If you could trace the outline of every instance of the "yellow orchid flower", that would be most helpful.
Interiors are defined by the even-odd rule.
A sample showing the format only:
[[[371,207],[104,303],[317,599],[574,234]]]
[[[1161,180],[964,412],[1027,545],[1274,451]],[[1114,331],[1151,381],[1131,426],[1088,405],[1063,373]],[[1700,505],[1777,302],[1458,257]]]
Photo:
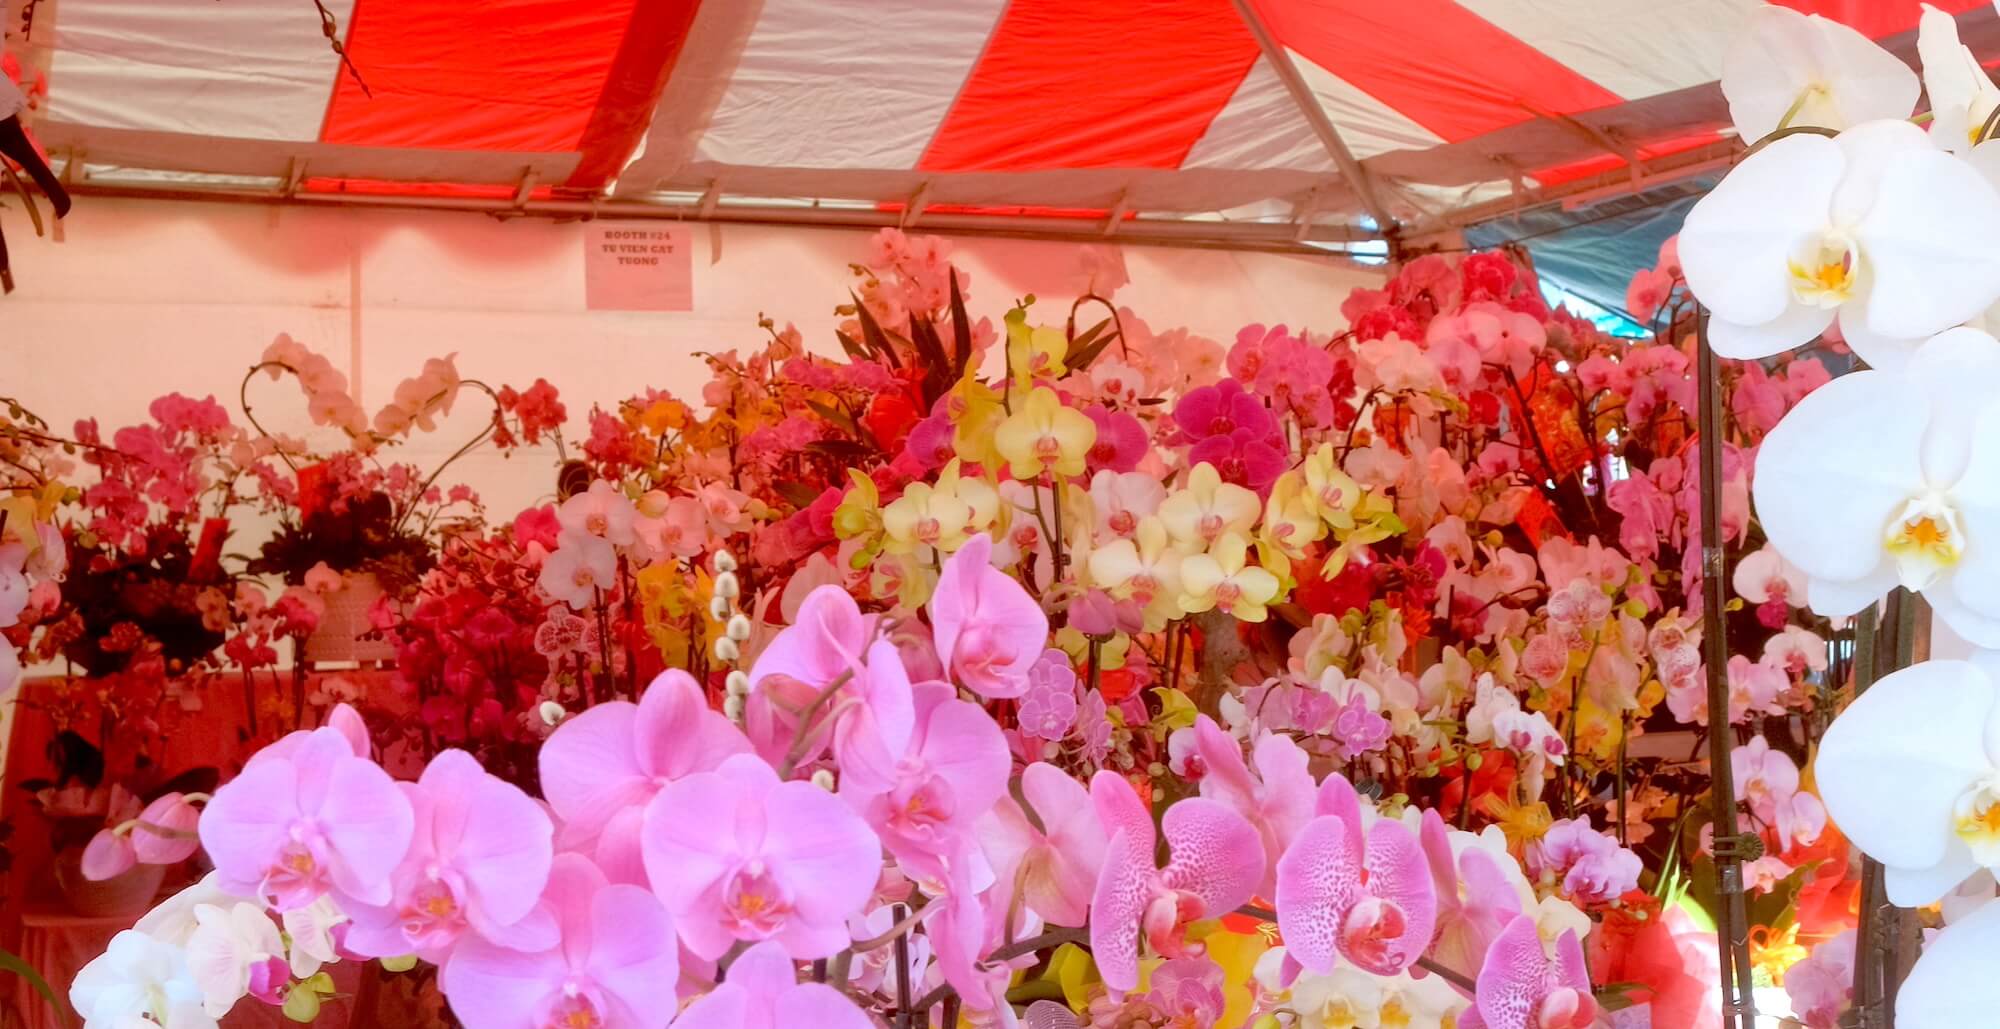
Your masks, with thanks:
[[[1047,474],[1073,476],[1083,474],[1087,455],[1096,438],[1096,425],[1082,412],[1064,406],[1054,390],[1038,386],[1030,392],[1016,410],[1003,421],[994,432],[994,445],[1016,479],[1032,480]]]
[[[881,549],[881,536],[884,530],[879,491],[872,478],[854,469],[848,469],[848,476],[855,486],[843,496],[833,515],[833,527],[837,538],[844,540],[859,538],[864,544],[854,556],[854,567],[858,569],[865,566]]]
[[[1173,544],[1165,526],[1157,516],[1148,516],[1139,522],[1132,538],[1114,540],[1092,551],[1085,565],[1090,581],[1115,599],[1136,601],[1145,609],[1146,631],[1159,632],[1168,621],[1179,616],[1180,568],[1185,556]]]
[[[997,467],[1002,461],[994,445],[995,430],[1008,415],[1000,393],[979,380],[974,369],[968,369],[966,375],[946,394],[946,413],[954,425],[953,448],[957,456],[964,461],[988,467]]]
[[[1279,580],[1263,567],[1248,562],[1249,546],[1244,537],[1231,533],[1222,536],[1208,552],[1189,556],[1182,561],[1180,606],[1183,612],[1193,614],[1219,608],[1241,621],[1262,622],[1267,618],[1266,605],[1277,595]]]
[[[981,479],[961,477],[958,459],[946,464],[935,483],[914,482],[906,486],[902,495],[882,510],[882,522],[886,536],[885,549],[895,554],[909,554],[921,547],[932,547],[947,553],[956,551],[973,535],[990,528],[998,512],[998,492]]]
[[[1068,350],[1068,340],[1061,330],[1050,327],[1031,327],[1026,325],[1026,309],[1016,308],[1005,317],[1009,368],[1019,386],[1029,387],[1038,379],[1051,380],[1060,377],[1066,371],[1063,362]]]
[[[1326,443],[1315,449],[1300,468],[1302,476],[1301,501],[1330,527],[1337,530],[1351,528],[1354,524],[1354,512],[1364,492],[1360,484],[1340,468],[1332,444]]]
[[[1307,547],[1325,535],[1327,527],[1304,494],[1305,480],[1298,472],[1288,470],[1274,482],[1271,494],[1265,505],[1263,520],[1263,539],[1286,557],[1295,560],[1304,558]]]
[[[1225,534],[1247,535],[1255,524],[1262,507],[1255,492],[1234,484],[1223,482],[1214,466],[1202,462],[1193,468],[1184,487],[1170,494],[1161,504],[1157,514],[1177,544],[1190,552],[1205,550]]]

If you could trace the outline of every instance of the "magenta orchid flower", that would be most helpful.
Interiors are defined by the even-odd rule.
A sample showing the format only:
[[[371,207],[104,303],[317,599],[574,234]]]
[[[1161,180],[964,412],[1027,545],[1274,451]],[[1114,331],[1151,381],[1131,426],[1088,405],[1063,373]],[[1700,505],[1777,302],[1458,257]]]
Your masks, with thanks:
[[[542,745],[539,759],[542,792],[562,824],[559,842],[564,849],[582,849],[594,854],[599,867],[614,881],[645,884],[639,837],[645,807],[666,783],[715,768],[730,756],[750,752],[750,742],[721,714],[710,708],[699,685],[686,673],[672,668],[658,675],[638,701],[601,703],[563,722]]]
[[[1491,944],[1477,978],[1475,1004],[1460,1017],[1459,1029],[1588,1029],[1594,1024],[1597,1008],[1592,994],[1581,945],[1573,931],[1565,931],[1557,942],[1555,960],[1546,955],[1534,918],[1524,915],[1513,920]]]
[[[1228,805],[1246,818],[1258,830],[1268,864],[1257,891],[1270,897],[1276,889],[1276,864],[1293,838],[1314,816],[1316,785],[1308,766],[1309,757],[1290,737],[1274,733],[1264,735],[1255,745],[1252,756],[1256,773],[1246,764],[1240,744],[1208,716],[1200,714],[1193,729],[1193,753],[1199,759],[1201,795]]]
[[[1334,773],[1323,784],[1317,804],[1318,815],[1303,828],[1278,862],[1276,896],[1278,922],[1290,955],[1305,969],[1327,973],[1341,956],[1363,970],[1379,975],[1394,975],[1411,966],[1431,942],[1437,907],[1431,873],[1416,835],[1398,822],[1380,818],[1364,833],[1358,796],[1346,779]]]
[[[553,825],[542,807],[517,787],[485,772],[471,755],[454,748],[434,757],[417,783],[402,785],[416,818],[411,847],[392,877],[393,897],[387,905],[345,909],[353,922],[344,941],[349,950],[367,956],[392,957],[411,953],[439,965],[468,930],[494,942],[525,949],[543,949],[554,944],[555,924],[535,906],[547,883],[553,857]]]
[[[557,925],[556,942],[541,950],[514,950],[473,934],[465,937],[441,970],[440,985],[456,1015],[465,1025],[487,1029],[664,1029],[673,1011],[672,985],[680,975],[673,924],[657,898],[639,886],[610,883],[585,856],[568,852],[554,858],[540,902],[552,912]]]
[[[848,776],[841,784],[841,797],[864,817],[899,863],[919,876],[936,875],[940,861],[971,838],[976,820],[1004,798],[1012,760],[1002,731],[980,705],[957,699],[954,687],[941,683],[927,683],[915,688],[914,711],[915,730],[909,737],[907,750],[895,761],[886,782],[877,783]],[[876,646],[887,651],[886,661],[896,665],[894,647],[884,641]]]
[[[288,747],[271,746],[251,760],[236,779],[218,789],[199,821],[199,837],[218,872],[221,886],[233,894],[266,897],[278,912],[303,906],[332,891],[343,905],[387,904],[393,894],[389,878],[409,847],[415,822],[409,801],[382,768],[355,754],[351,741],[339,728],[327,727],[295,735]]]
[[[1022,771],[1021,793],[1041,822],[1038,829],[1013,799],[1004,797],[979,826],[984,849],[995,862],[996,883],[1010,894],[1017,881],[1025,905],[1052,925],[1080,927],[1087,923],[1094,885],[1104,858],[1107,837],[1093,807],[1088,789],[1054,765],[1038,762]]]
[[[1048,619],[1039,605],[1014,578],[991,566],[991,538],[982,533],[971,538],[944,565],[927,609],[934,628],[934,640],[941,661],[959,682],[984,698],[1001,699],[1019,697],[1028,687],[1030,670],[1041,657],[1049,635]]]
[[[881,867],[881,845],[866,823],[837,798],[807,781],[781,782],[773,769],[755,755],[736,755],[712,770],[688,776],[663,787],[646,809],[641,837],[644,863],[654,890],[673,914],[687,949],[703,959],[717,959],[736,941],[778,941],[795,959],[807,960],[830,956],[850,943],[845,919],[860,912],[875,888]]]
[[[1198,797],[1181,800],[1168,808],[1161,827],[1171,847],[1171,859],[1164,868],[1155,863],[1156,834],[1152,819],[1131,786],[1114,772],[1100,770],[1091,782],[1091,798],[1110,839],[1094,891],[1090,914],[1092,951],[1106,986],[1125,992],[1137,988],[1141,934],[1161,956],[1170,958],[1200,953],[1200,948],[1183,940],[1187,923],[1226,914],[1249,900],[1265,871],[1265,857],[1256,828],[1224,804]]]
[[[787,1029],[810,1026],[819,1029],[874,1029],[871,1020],[838,990],[818,982],[798,982],[796,968],[784,948],[773,941],[750,947],[729,966],[725,980],[712,991],[692,1004],[673,1023],[673,1029]]]

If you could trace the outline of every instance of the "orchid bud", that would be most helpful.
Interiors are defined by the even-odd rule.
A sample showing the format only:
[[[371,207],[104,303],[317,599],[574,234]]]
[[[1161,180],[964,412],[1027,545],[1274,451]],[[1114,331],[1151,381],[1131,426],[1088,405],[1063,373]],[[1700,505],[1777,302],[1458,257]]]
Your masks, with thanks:
[[[829,770],[824,768],[814,771],[811,777],[811,783],[825,791],[832,792],[835,788],[835,781],[833,773]]]
[[[740,584],[736,576],[730,572],[723,572],[716,577],[714,584],[715,597],[733,600],[740,596]]]
[[[730,573],[735,571],[738,567],[736,560],[727,549],[716,552],[713,563],[717,573]]]
[[[742,614],[738,613],[731,617],[727,624],[726,631],[728,638],[740,643],[747,641],[751,635],[752,627],[748,618]]]
[[[732,670],[726,678],[726,687],[728,695],[732,697],[744,697],[749,694],[751,687],[750,679],[746,673],[740,670]]]
[[[714,646],[714,654],[717,661],[725,663],[734,663],[740,656],[740,650],[736,641],[725,636],[716,640]]]

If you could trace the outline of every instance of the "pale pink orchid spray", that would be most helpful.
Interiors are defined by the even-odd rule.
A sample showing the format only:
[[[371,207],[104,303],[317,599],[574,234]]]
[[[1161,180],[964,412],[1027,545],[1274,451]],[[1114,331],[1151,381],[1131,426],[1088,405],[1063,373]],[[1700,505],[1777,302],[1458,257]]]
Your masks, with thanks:
[[[672,1024],[674,1029],[793,1029],[798,1026],[819,1029],[873,1029],[874,1023],[846,997],[830,986],[815,982],[798,983],[795,966],[783,947],[772,941],[748,948],[729,967],[725,978],[716,988],[689,1006]]]
[[[1039,820],[1039,827],[1013,799],[1005,797],[979,825],[985,852],[995,860],[997,882],[1010,896],[1017,891],[1026,905],[1050,924],[1075,927],[1086,925],[1093,891],[1108,841],[1086,788],[1054,765],[1038,762],[1027,767],[1021,774],[1021,794]]]
[[[641,887],[609,882],[588,859],[573,853],[555,858],[540,903],[555,915],[556,931],[553,943],[538,950],[512,949],[473,935],[465,938],[442,968],[440,984],[456,1015],[470,1027],[496,1029],[664,1029],[674,1011],[672,985],[679,975],[673,923],[658,900]]]
[[[645,885],[640,846],[640,826],[647,803],[668,783],[718,767],[726,758],[751,751],[749,741],[723,716],[709,707],[699,685],[685,672],[670,669],[657,677],[637,702],[602,703],[562,723],[543,745],[539,757],[542,792],[561,824],[560,845],[593,854],[600,868],[615,881]]]
[[[235,894],[267,898],[277,911],[301,907],[332,891],[343,906],[387,904],[392,897],[391,874],[409,847],[415,821],[409,800],[381,768],[355,752],[353,741],[339,729],[331,726],[292,735],[256,755],[236,779],[218,789],[199,823],[200,842],[215,863],[223,888]]]
[[[1029,672],[1042,655],[1050,631],[1047,616],[1019,582],[991,565],[992,539],[984,534],[974,536],[945,562],[928,608],[939,658],[960,683],[983,697],[998,699],[1019,697],[1029,686]]]
[[[916,728],[902,757],[896,762],[886,783],[876,784],[850,776],[842,782],[841,796],[864,817],[899,864],[918,876],[936,876],[940,860],[970,845],[977,819],[1006,795],[1011,760],[1002,731],[980,706],[957,698],[951,686],[930,682],[916,689],[914,705]],[[878,643],[890,653],[874,662],[896,662],[892,645]]]
[[[345,947],[360,955],[390,957],[413,953],[427,961],[440,964],[466,932],[516,949],[545,949],[555,942],[556,924],[547,911],[536,907],[551,872],[553,825],[542,808],[518,788],[487,773],[465,751],[447,750],[432,760],[417,783],[402,785],[416,819],[410,849],[392,875],[393,897],[382,906],[351,906],[344,911],[354,922],[345,936]]]
[[[646,807],[641,835],[645,867],[653,888],[667,906],[689,951],[705,959],[717,959],[737,941],[776,941],[797,960],[828,957],[850,943],[845,920],[862,907],[873,892],[881,869],[881,844],[865,822],[836,797],[807,781],[781,782],[771,767],[755,755],[736,755],[712,771],[693,774],[666,786]]]

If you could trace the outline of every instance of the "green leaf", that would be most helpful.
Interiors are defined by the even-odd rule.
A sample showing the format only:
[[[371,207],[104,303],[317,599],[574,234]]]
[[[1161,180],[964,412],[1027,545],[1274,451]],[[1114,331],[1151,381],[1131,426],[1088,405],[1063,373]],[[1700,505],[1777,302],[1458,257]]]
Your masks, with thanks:
[[[774,487],[781,497],[794,507],[802,510],[812,505],[819,497],[820,491],[803,482],[795,480],[783,480],[775,483]]]
[[[844,332],[836,330],[836,336],[845,352],[853,359],[863,361],[872,359],[865,349],[849,335]]]
[[[900,368],[901,366],[887,335],[866,306],[850,290],[850,296],[854,299],[857,317],[863,330],[863,340],[872,351],[886,359],[892,367]]]
[[[1106,319],[1074,341],[1064,362],[1067,369],[1073,372],[1087,369],[1108,345],[1120,337],[1116,330],[1099,334],[1111,321]]]
[[[66,1026],[70,1024],[68,1011],[39,972],[25,961],[10,952],[0,949],[0,970],[11,972],[25,979],[33,990],[47,1002],[54,1013],[58,1024]]]
[[[860,429],[852,417],[842,410],[818,401],[808,399],[806,403],[808,407],[821,417],[850,434],[857,437],[861,435]]]
[[[950,312],[953,320],[954,334],[954,358],[950,376],[954,381],[962,375],[971,355],[971,329],[969,318],[956,275],[956,268],[950,270]]]

